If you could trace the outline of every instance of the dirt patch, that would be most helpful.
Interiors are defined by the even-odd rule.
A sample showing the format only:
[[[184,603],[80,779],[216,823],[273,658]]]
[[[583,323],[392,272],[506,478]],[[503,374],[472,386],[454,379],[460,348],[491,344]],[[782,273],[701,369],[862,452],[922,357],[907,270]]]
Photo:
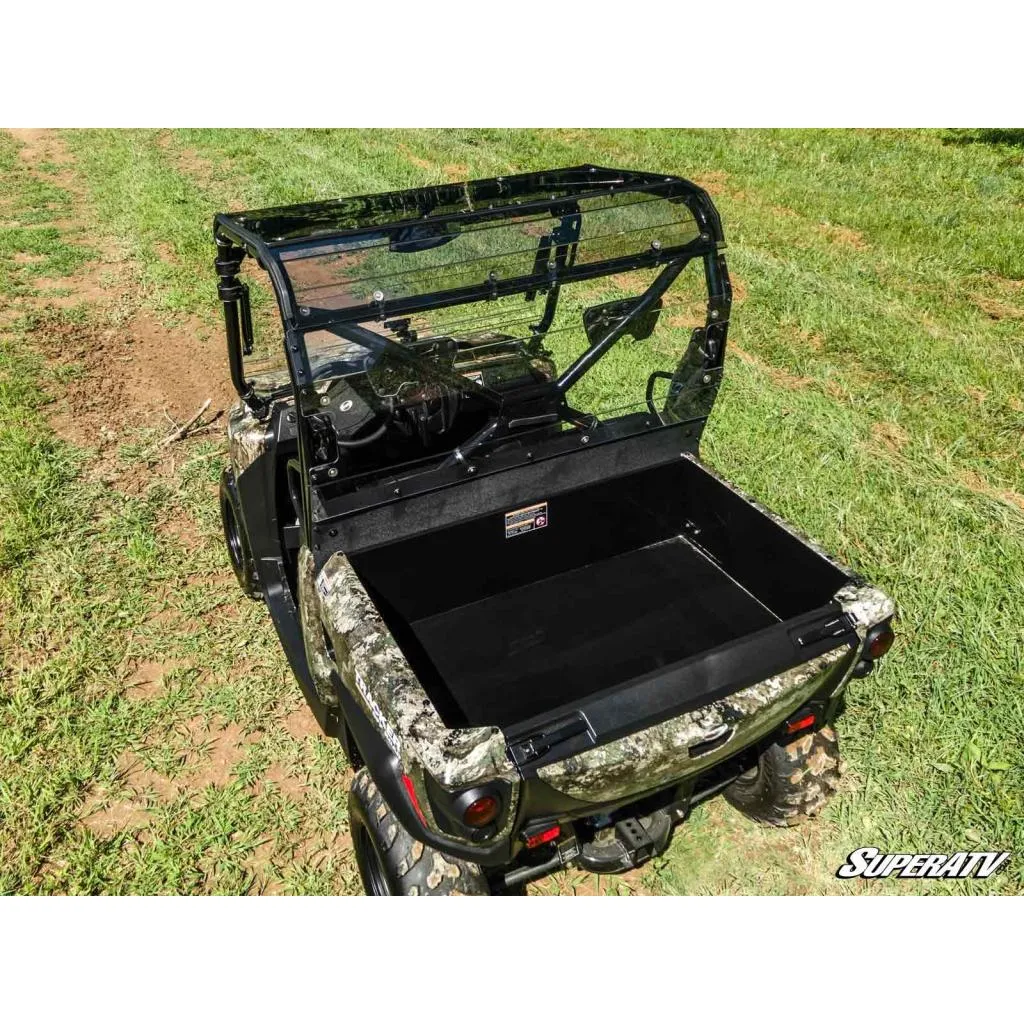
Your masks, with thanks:
[[[872,437],[875,443],[893,454],[899,454],[909,441],[909,434],[895,422],[884,421],[873,424],[871,429]]]
[[[124,831],[139,833],[148,826],[150,813],[155,803],[168,803],[180,794],[179,786],[163,776],[144,767],[133,752],[125,752],[118,758],[116,776],[119,784],[117,799],[112,799],[107,787],[92,788],[79,815],[82,825],[99,838],[107,840]]]
[[[157,137],[157,143],[161,150],[182,174],[189,178],[197,178],[201,180],[207,180],[216,176],[216,170],[214,164],[195,150],[188,148],[179,148],[175,145],[173,134],[170,130],[162,130]]]
[[[266,788],[267,783],[283,796],[293,800],[300,801],[305,797],[308,787],[306,781],[290,773],[286,767],[278,763],[270,765],[264,774],[260,784],[260,788]]]
[[[696,183],[706,190],[711,196],[718,196],[725,192],[728,186],[728,176],[725,171],[717,170],[712,170],[700,173],[699,179]]]
[[[462,163],[447,164],[443,167],[443,171],[446,178],[451,181],[463,181],[469,179],[469,170],[468,166]]]
[[[310,737],[323,738],[323,733],[309,708],[303,705],[277,720],[277,724],[296,740],[303,741]]]
[[[82,824],[99,839],[109,840],[121,832],[137,833],[145,829],[149,822],[148,806],[144,800],[131,798],[117,801],[91,811],[81,818]]]
[[[824,222],[817,226],[819,230],[829,242],[862,251],[868,247],[867,243],[862,233],[854,229],[841,225],[833,224],[829,222]]]
[[[206,542],[206,538],[197,523],[190,517],[176,516],[160,521],[156,529],[158,536],[166,538],[189,551],[194,552],[202,548]],[[211,494],[211,502],[215,496]]]
[[[994,500],[1000,501],[1015,507],[1019,510],[1024,511],[1024,496],[1013,489],[995,487],[978,473],[971,469],[964,468],[958,471],[957,478],[961,484],[973,492]]]
[[[210,337],[202,340],[209,332],[195,319],[172,329],[160,323],[147,313],[140,313],[123,326],[98,331],[62,325],[59,339],[64,355],[85,368],[85,374],[76,381],[78,394],[69,396],[68,422],[82,434],[74,440],[88,444],[99,422],[115,428],[120,435],[147,426],[166,426],[169,432],[192,417],[207,398],[212,400],[206,419],[227,411],[233,395],[225,380],[227,376],[226,356]]]
[[[169,666],[164,663],[152,661],[143,661],[136,666],[132,673],[125,682],[126,694],[130,699],[137,700],[146,699],[156,695],[164,689],[164,677]]]
[[[50,420],[57,433],[72,443],[98,451],[102,458],[96,474],[118,482],[116,450],[125,443],[138,442],[143,431],[170,433],[193,415],[207,398],[212,399],[206,421],[227,410],[233,398],[223,346],[198,319],[188,319],[172,327],[137,309],[137,275],[116,241],[95,234],[82,222],[67,225],[68,236],[101,254],[69,278],[37,280],[40,294],[27,301],[37,312],[36,336],[50,359],[60,366],[73,366],[75,371],[53,387]],[[65,189],[81,208],[88,209],[88,200],[74,172],[73,161],[59,137],[45,129],[13,132],[22,145],[20,157],[32,173]],[[91,311],[88,322],[61,310],[84,305]],[[132,481],[130,471],[123,489],[135,493],[144,480]],[[137,476],[149,480],[155,470],[144,466]],[[59,166],[55,173],[39,171],[39,164]],[[159,461],[168,461],[176,452],[158,451]]]
[[[995,321],[1024,319],[1024,309],[1020,308],[1005,301],[976,293],[972,297],[973,304],[989,318]]]
[[[224,382],[227,372],[222,353],[211,339],[200,340],[205,332],[196,321],[179,328],[165,327],[148,314],[140,314],[123,323],[104,327],[102,318],[85,324],[57,315],[46,315],[34,330],[42,347],[55,363],[75,366],[75,374],[50,390],[54,400],[48,416],[56,432],[71,443],[97,451],[101,460],[96,473],[130,493],[136,493],[155,476],[171,472],[171,460],[187,449],[194,436],[211,436],[205,426],[220,431],[233,394]],[[162,442],[192,417],[208,398],[212,402],[191,437],[169,444]],[[125,466],[115,456],[122,445],[145,440],[142,463]],[[88,294],[79,289],[77,279],[69,279],[76,299]]]
[[[742,348],[734,341],[730,340],[725,350],[769,377],[773,383],[787,389],[800,389],[817,383],[814,379],[793,374],[781,368],[766,363],[754,354],[748,352]]]
[[[434,166],[431,162],[415,155],[408,147],[403,144],[399,144],[397,148],[404,158],[414,166],[423,170],[433,170]]]
[[[730,177],[727,172],[720,170],[711,170],[701,172],[693,179],[696,184],[703,188],[714,198],[724,197],[736,201],[744,201],[747,197],[744,191],[735,187],[732,183]]]
[[[778,205],[773,205],[768,207],[769,212],[780,219],[801,219],[801,215],[790,208]]]

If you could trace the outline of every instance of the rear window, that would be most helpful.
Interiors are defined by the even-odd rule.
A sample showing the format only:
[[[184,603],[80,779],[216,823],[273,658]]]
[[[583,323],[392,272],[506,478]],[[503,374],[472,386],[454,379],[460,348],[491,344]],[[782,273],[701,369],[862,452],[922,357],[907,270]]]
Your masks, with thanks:
[[[444,292],[543,273],[559,247],[576,243],[573,260],[575,266],[591,265],[660,249],[666,250],[687,245],[698,237],[700,231],[690,210],[681,200],[640,192],[592,197],[572,202],[572,209],[555,215],[545,213],[476,224],[438,223],[400,227],[386,234],[371,233],[317,246],[279,251],[298,306],[324,310],[343,310],[375,303],[414,298],[432,292]]]

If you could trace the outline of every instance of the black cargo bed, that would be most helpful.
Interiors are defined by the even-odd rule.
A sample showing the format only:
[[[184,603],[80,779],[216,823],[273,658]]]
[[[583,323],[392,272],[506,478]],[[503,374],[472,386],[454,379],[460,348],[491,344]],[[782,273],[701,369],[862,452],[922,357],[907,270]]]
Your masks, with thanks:
[[[523,535],[507,536],[507,506],[445,526],[434,525],[427,531],[351,554],[352,562],[443,720],[451,727],[481,725],[509,727],[577,707],[597,716],[594,700],[646,680],[679,678],[648,704],[681,704],[741,683],[744,673],[763,679],[775,664],[796,664],[811,655],[793,647],[787,625],[816,610],[827,615],[830,599],[847,580],[840,570],[691,460],[677,458],[674,462],[558,492],[522,493],[522,507],[543,503],[545,525]],[[678,675],[679,665],[708,656],[712,660],[685,679]],[[743,655],[723,657],[733,647]]]
[[[412,628],[467,721],[509,725],[716,646],[776,622],[776,617],[684,538],[675,537],[414,622]]]

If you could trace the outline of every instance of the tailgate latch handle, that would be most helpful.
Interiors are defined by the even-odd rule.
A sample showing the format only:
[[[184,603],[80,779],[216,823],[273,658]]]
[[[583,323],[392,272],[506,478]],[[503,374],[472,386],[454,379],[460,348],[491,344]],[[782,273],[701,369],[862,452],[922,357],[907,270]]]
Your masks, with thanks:
[[[518,766],[540,758],[554,747],[585,732],[592,735],[589,723],[584,715],[578,713],[570,718],[556,721],[545,729],[523,739],[510,743],[508,749],[513,762]]]
[[[801,647],[806,647],[825,640],[837,638],[855,631],[853,622],[845,612],[817,623],[805,632],[795,636],[796,644]]]
[[[709,732],[705,739],[689,747],[687,752],[689,757],[693,759],[703,756],[725,745],[732,737],[735,731],[735,727],[727,723],[723,723]]]

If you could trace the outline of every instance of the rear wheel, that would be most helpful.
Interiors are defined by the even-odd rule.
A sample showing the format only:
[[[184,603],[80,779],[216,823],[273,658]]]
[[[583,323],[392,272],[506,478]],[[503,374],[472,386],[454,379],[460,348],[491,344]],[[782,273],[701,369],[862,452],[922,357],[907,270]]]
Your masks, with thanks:
[[[761,754],[757,766],[731,784],[723,793],[728,802],[754,820],[777,826],[794,825],[818,814],[837,789],[840,773],[840,757],[837,737],[833,729],[827,726],[817,731],[807,734],[786,745],[772,744]]]
[[[236,496],[232,487],[229,471],[225,470],[221,477],[220,488],[220,503],[224,538],[233,570],[244,593],[253,600],[262,600],[262,594],[256,574],[254,562],[247,538],[241,524],[241,519]]]
[[[482,869],[477,865],[450,857],[414,839],[401,823],[387,804],[364,767],[356,775],[350,790],[348,805],[350,827],[356,859],[365,891],[369,895],[490,895],[490,890]]]

